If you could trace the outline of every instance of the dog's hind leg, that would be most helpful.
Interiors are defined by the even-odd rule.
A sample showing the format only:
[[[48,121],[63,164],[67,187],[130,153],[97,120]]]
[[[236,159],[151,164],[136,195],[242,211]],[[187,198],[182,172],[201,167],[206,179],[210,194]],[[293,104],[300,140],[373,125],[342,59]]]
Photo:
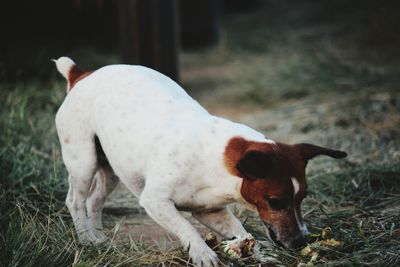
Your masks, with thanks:
[[[87,214],[88,218],[88,225],[93,233],[97,238],[99,242],[105,241],[107,238],[102,231],[102,212],[105,200],[107,196],[111,193],[118,183],[119,181],[118,177],[113,174],[112,168],[108,165],[106,166],[99,166],[97,170],[92,183],[89,191],[89,195],[86,201]]]
[[[93,135],[88,134],[84,132],[79,134],[68,131],[69,132],[58,129],[58,131],[61,143],[63,160],[69,174],[69,189],[66,200],[66,204],[71,214],[79,240],[83,243],[98,243],[98,238],[93,233],[88,221],[86,205],[86,201],[88,197],[90,188],[97,165],[97,160]]]

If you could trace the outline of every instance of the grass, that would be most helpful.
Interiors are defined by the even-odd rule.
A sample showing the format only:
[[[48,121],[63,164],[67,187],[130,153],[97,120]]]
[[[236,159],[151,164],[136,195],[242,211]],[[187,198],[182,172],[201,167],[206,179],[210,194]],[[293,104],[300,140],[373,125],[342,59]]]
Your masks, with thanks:
[[[318,233],[325,227],[331,228],[333,238],[343,241],[343,246],[332,249],[322,249],[315,260],[309,256],[301,256],[299,252],[260,245],[259,250],[262,257],[234,261],[221,254],[222,263],[227,266],[306,266],[320,265],[329,266],[400,266],[400,128],[399,62],[390,57],[393,50],[375,40],[371,46],[368,32],[346,30],[347,21],[351,21],[353,29],[363,21],[362,10],[345,9],[337,2],[327,5],[335,11],[326,17],[317,14],[326,14],[325,5],[305,1],[305,5],[297,4],[296,8],[286,4],[270,3],[257,11],[226,18],[225,31],[219,46],[208,49],[184,53],[182,59],[183,85],[204,105],[212,110],[238,118],[278,140],[313,142],[346,150],[350,157],[342,162],[321,158],[310,163],[308,176],[309,194],[302,207],[306,222],[313,233]],[[0,82],[0,217],[0,266],[184,266],[188,264],[188,254],[178,248],[165,251],[146,245],[140,241],[127,238],[128,242],[94,247],[83,247],[77,243],[70,216],[64,205],[67,188],[66,177],[54,126],[54,115],[65,95],[65,83],[51,74],[50,77],[15,83]],[[255,214],[247,211],[240,213],[240,218],[257,239],[265,239],[261,225]],[[113,56],[97,56],[95,52],[81,52],[83,65],[87,66],[102,61],[112,61]],[[115,239],[120,227],[119,223],[109,226],[110,239]],[[246,118],[242,116],[242,107],[251,108]],[[48,63],[48,58],[40,58],[38,65]],[[391,34],[376,32],[383,39]],[[234,111],[226,112],[223,108],[234,106]],[[373,20],[386,24],[372,15]],[[355,14],[352,21],[348,13]],[[361,40],[365,42],[362,47],[358,45]],[[380,52],[379,57],[374,56],[376,51]],[[88,58],[96,58],[95,63]]]
[[[312,233],[318,233],[324,228],[329,227],[333,233],[331,237],[343,242],[343,246],[335,249],[330,248],[319,251],[318,259],[311,264],[317,265],[340,266],[398,266],[400,262],[399,250],[400,246],[399,210],[400,206],[400,191],[399,187],[400,171],[398,164],[393,163],[389,164],[372,164],[364,166],[355,166],[350,169],[348,165],[346,170],[329,173],[321,172],[309,175],[309,195],[302,207],[306,214],[305,219]],[[267,261],[283,266],[294,266],[302,263],[307,264],[311,257],[300,256],[299,252],[284,250],[280,248],[269,249],[263,248],[262,252],[269,257]],[[252,233],[262,240],[263,238],[262,231]],[[250,231],[259,228],[256,224],[251,224]]]
[[[329,226],[337,239],[344,241],[344,247],[338,251],[333,251],[323,260],[329,264],[339,266],[356,264],[397,266],[400,262],[399,245],[400,230],[398,224],[400,201],[400,191],[398,185],[400,177],[400,167],[395,163],[367,164],[360,166],[347,167],[345,171],[335,172],[328,175],[321,173],[311,176],[310,191],[310,196],[304,207],[319,207],[317,211],[310,213],[308,219],[312,227]]]

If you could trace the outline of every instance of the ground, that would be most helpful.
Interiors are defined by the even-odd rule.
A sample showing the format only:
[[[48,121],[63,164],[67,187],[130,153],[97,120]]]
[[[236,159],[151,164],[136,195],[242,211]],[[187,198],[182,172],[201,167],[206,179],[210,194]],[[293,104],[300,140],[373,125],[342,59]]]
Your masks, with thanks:
[[[307,171],[309,193],[301,209],[312,233],[320,233],[322,228],[331,227],[332,237],[343,242],[341,247],[321,249],[316,259],[302,255],[297,251],[284,250],[277,247],[261,248],[261,258],[234,261],[221,254],[223,265],[256,266],[260,263],[269,266],[335,265],[340,266],[400,266],[400,102],[398,46],[389,40],[392,35],[379,29],[390,29],[385,18],[390,18],[391,8],[382,6],[375,1],[368,1],[368,8],[347,7],[346,1],[325,4],[306,1],[284,4],[262,0],[259,7],[241,14],[230,14],[224,17],[221,39],[217,45],[202,50],[186,51],[181,54],[181,85],[196,99],[212,113],[249,125],[274,140],[291,143],[307,142],[343,150],[350,155],[342,161],[321,157],[310,162]],[[188,264],[188,254],[181,250],[175,240],[149,219],[134,197],[121,186],[112,194],[107,202],[104,217],[107,235],[115,242],[97,247],[83,247],[79,245],[74,234],[70,217],[63,203],[67,189],[66,176],[54,127],[54,115],[65,94],[65,82],[59,77],[43,82],[34,80],[14,83],[0,82],[3,93],[0,97],[1,148],[0,257],[2,266],[110,266],[173,265],[184,266]],[[250,232],[260,240],[265,239],[262,226],[256,215],[237,205],[231,207]],[[104,56],[95,51],[79,50],[73,59],[87,68],[96,64],[118,62],[113,54]],[[197,224],[201,233],[206,230]],[[87,58],[97,58],[94,63]]]

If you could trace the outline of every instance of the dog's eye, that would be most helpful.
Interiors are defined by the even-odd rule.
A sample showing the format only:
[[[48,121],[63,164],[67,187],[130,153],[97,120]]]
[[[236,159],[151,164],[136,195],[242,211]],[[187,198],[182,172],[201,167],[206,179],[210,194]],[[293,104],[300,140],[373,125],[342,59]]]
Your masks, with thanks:
[[[268,198],[267,200],[269,204],[272,209],[277,211],[285,209],[287,206],[287,201],[283,199],[275,198]]]

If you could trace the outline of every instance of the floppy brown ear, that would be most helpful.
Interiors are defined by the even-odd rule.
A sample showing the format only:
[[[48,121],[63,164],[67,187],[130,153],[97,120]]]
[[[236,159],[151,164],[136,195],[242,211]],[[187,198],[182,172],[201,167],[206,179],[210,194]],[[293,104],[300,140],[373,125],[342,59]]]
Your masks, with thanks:
[[[256,150],[250,150],[245,153],[236,164],[236,167],[243,176],[251,180],[262,178],[267,178],[273,164],[273,156],[264,152]]]
[[[345,158],[347,155],[347,153],[343,151],[330,149],[328,148],[317,146],[316,145],[301,143],[303,144],[297,144],[294,146],[298,147],[302,156],[304,161],[306,162],[311,159],[317,156],[322,155],[330,156],[330,157],[339,159],[340,158]]]

